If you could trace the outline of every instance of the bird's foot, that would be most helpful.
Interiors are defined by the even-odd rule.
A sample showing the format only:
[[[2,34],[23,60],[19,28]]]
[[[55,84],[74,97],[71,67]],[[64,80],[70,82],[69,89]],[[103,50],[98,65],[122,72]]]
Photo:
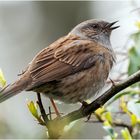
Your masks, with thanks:
[[[89,105],[86,101],[82,101],[82,106],[87,107]]]
[[[91,102],[90,100],[84,101],[79,100],[79,102],[83,105],[81,106],[86,108]]]

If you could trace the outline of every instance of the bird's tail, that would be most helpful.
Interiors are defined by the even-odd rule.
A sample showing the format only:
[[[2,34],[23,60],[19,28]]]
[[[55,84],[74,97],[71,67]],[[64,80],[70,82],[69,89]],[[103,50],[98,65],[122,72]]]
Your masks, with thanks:
[[[11,84],[0,90],[0,103],[3,102],[13,96],[16,95],[25,89],[28,85],[28,79],[24,77],[22,78],[21,76],[21,78],[12,84]]]

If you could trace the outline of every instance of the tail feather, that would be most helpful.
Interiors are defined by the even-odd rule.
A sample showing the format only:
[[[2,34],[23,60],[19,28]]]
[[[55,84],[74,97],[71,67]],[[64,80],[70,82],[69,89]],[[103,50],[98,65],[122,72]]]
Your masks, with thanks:
[[[9,85],[1,90],[0,93],[0,103],[1,103],[13,96],[17,95],[19,93],[25,89],[28,85],[28,83],[26,79],[21,78],[21,79],[18,80],[14,83],[10,85]]]

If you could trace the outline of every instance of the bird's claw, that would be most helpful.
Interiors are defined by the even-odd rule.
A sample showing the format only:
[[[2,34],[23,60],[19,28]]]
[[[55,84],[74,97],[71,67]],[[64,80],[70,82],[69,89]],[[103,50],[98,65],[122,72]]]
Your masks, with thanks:
[[[116,86],[114,81],[110,78],[109,78],[111,82],[113,87],[115,87]]]

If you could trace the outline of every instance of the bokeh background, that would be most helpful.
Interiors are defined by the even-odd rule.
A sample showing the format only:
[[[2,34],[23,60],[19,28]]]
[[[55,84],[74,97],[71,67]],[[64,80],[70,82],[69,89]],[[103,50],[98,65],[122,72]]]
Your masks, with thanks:
[[[17,79],[17,74],[21,73],[36,54],[42,49],[60,37],[68,33],[74,26],[83,21],[89,19],[97,18],[98,19],[103,19],[111,22],[118,20],[121,27],[117,30],[113,32],[111,39],[112,44],[115,51],[125,51],[128,49],[124,47],[130,34],[135,32],[136,28],[134,24],[139,18],[139,14],[133,9],[140,8],[140,1],[136,0],[137,1],[126,1],[87,1],[83,2],[77,1],[63,1],[51,2],[47,1],[39,2],[29,2],[31,1],[23,2],[8,2],[1,1],[0,4],[0,67],[3,71],[7,81],[7,84]],[[22,93],[1,104],[0,105],[0,138],[46,138],[46,132],[45,128],[41,127],[33,118],[27,108],[27,100],[36,100],[36,94],[32,92],[22,92]],[[66,139],[68,135],[70,139],[71,138],[102,138],[107,134],[102,128],[101,124],[83,123],[83,120],[79,120],[67,135],[64,136]],[[74,105],[58,104],[59,109],[63,112],[69,112],[79,107],[79,105]],[[127,62],[122,66],[117,65],[113,70],[114,71],[113,76],[116,76],[119,71],[125,71],[127,66]],[[43,102],[47,111],[50,104],[48,99],[43,98]],[[118,56],[118,60],[121,58]]]

